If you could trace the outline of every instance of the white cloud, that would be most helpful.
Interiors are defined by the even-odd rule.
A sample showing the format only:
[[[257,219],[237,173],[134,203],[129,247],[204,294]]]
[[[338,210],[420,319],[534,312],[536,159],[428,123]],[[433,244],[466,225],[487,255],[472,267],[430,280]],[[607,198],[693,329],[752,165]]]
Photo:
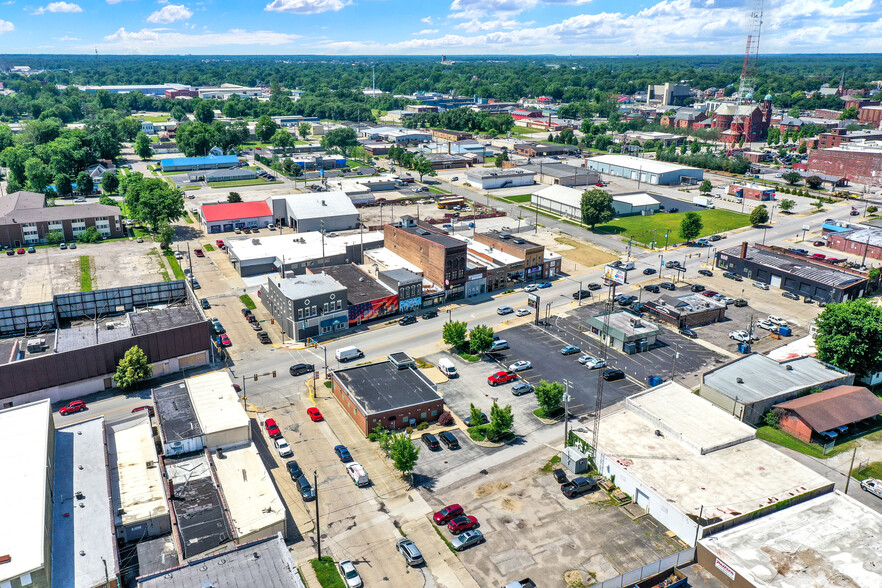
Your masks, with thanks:
[[[433,24],[433,17],[431,16],[430,16],[420,19],[421,22],[427,24]]]
[[[224,32],[180,33],[161,28],[150,29],[146,28],[136,31],[128,31],[123,26],[115,32],[104,37],[105,43],[96,47],[99,49],[112,50],[123,53],[164,54],[182,52],[195,48],[209,47],[214,48],[253,46],[274,46],[291,45],[300,35],[268,31],[248,31],[240,29],[234,29]],[[83,50],[92,50],[91,46],[83,46]]]
[[[439,30],[437,29],[424,29],[420,31],[412,34],[415,35],[422,35],[435,34],[439,32]]]
[[[189,18],[194,14],[183,5],[168,4],[159,10],[154,12],[148,16],[147,21],[153,23],[157,23],[166,24],[171,23],[177,20],[184,20]]]
[[[112,5],[118,4],[124,1],[132,1],[130,0],[106,0],[107,4]],[[161,4],[165,2],[159,2]]]
[[[301,14],[314,14],[332,11],[339,11],[349,3],[342,0],[273,0],[271,3],[267,4],[264,10],[268,11],[298,13]]]
[[[534,23],[532,21],[524,23],[511,19],[499,19],[484,21],[475,18],[465,22],[459,23],[456,27],[470,33],[485,32],[500,29],[512,29],[529,26]]]
[[[61,1],[50,3],[44,7],[40,7],[33,12],[34,15],[40,15],[47,12],[52,13],[81,13],[82,9],[78,4]]]
[[[55,40],[62,42],[79,41],[83,40],[82,39],[74,37],[67,35],[64,36],[59,38],[55,38]]]
[[[0,35],[7,32],[11,32],[15,30],[13,23],[0,19]]]

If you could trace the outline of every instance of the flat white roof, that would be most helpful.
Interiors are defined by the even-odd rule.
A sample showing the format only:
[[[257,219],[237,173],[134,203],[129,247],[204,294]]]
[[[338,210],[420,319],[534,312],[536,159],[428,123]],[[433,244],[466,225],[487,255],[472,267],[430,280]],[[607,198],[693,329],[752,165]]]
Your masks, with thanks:
[[[276,490],[271,477],[253,444],[249,444],[223,450],[223,459],[218,459],[216,451],[212,450],[212,462],[215,467],[222,492],[229,509],[231,520],[238,536],[243,537],[271,526],[279,524],[284,525],[286,515],[285,506]]]
[[[704,406],[699,413],[707,419],[706,431],[697,433],[687,430],[694,418],[676,414],[677,406],[673,405],[666,411],[658,409],[661,398],[656,401],[642,400],[645,406],[650,401],[657,413],[654,418],[646,418],[640,411],[624,410],[603,418],[600,425],[599,448],[603,461],[610,458],[684,514],[698,516],[703,508],[703,518],[729,519],[830,484],[827,479],[759,440],[753,439],[718,449],[702,455],[695,452],[695,444],[703,445],[718,425],[726,432],[720,440],[734,439],[738,432],[724,421],[725,413],[712,406]],[[660,429],[657,416],[674,417]],[[684,403],[684,413],[694,403]],[[662,430],[662,436],[656,435],[656,430]]]
[[[158,464],[158,459],[149,416],[145,410],[139,417],[116,422],[107,425],[108,450],[111,456],[111,479],[115,514],[121,509],[125,512],[116,515],[116,523],[125,526],[158,517],[169,516],[169,511],[162,477]]]
[[[514,255],[508,254],[491,246],[475,241],[468,237],[454,233],[449,236],[467,243],[468,250],[479,254],[489,256],[495,261],[503,265],[508,265],[523,261]]]
[[[289,195],[278,198],[272,200],[283,199],[287,202],[287,206],[292,215],[299,220],[350,215],[358,215],[358,211],[345,191],[330,191],[326,192],[314,192]]]
[[[844,586],[877,587],[882,585],[882,515],[840,492],[836,491],[793,506],[703,539],[699,543],[753,585],[771,588],[804,588],[810,586]]]
[[[552,185],[536,191],[533,193],[537,196],[563,204],[575,207],[580,207],[582,195],[584,191],[559,185]]]
[[[0,566],[0,582],[40,569],[48,565],[44,560],[45,504],[50,498],[46,463],[48,456],[48,443],[53,430],[50,400],[46,399],[31,403],[0,410],[0,472],[15,478],[0,486],[0,555],[11,555],[11,561]]]
[[[250,421],[234,388],[229,374],[224,371],[216,371],[186,379],[189,395],[199,423],[205,435],[227,430],[245,427],[250,430]]]
[[[659,201],[654,198],[649,194],[644,192],[642,193],[619,195],[613,195],[613,200],[626,203],[632,206],[649,206],[659,204]]]
[[[424,274],[423,269],[400,256],[387,248],[384,247],[365,251],[365,257],[373,260],[386,269],[406,269],[421,276]]]
[[[91,588],[104,584],[107,577],[116,577],[118,570],[114,521],[111,514],[112,501],[109,491],[109,475],[106,459],[104,418],[100,416],[80,423],[59,429],[55,433],[54,492],[52,540],[52,586],[60,588]],[[82,492],[82,498],[77,497],[76,492]]]
[[[640,158],[624,155],[609,154],[588,158],[587,161],[591,161],[637,170],[641,170],[644,172],[658,174],[673,172],[680,170],[696,170],[697,168],[649,159]]]
[[[287,233],[281,235],[261,236],[254,238],[230,239],[225,242],[231,251],[240,261],[273,260],[284,260],[285,265],[320,258],[322,251],[322,234],[317,232]],[[359,245],[362,241],[366,244],[384,241],[383,231],[376,231],[359,234],[332,237],[325,236],[324,243],[325,257],[344,254],[348,245]]]

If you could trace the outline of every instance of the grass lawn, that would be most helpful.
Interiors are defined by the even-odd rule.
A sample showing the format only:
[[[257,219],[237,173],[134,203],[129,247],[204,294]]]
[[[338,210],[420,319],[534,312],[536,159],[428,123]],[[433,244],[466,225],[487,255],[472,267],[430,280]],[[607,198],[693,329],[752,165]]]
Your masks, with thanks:
[[[203,248],[206,252],[213,252],[215,249],[213,245],[209,244],[205,244],[204,243]]]
[[[488,424],[474,426],[466,428],[471,439],[475,441],[480,441],[487,440],[487,435],[490,425]],[[509,431],[495,442],[506,443],[512,441],[515,437],[513,433]]]
[[[165,282],[171,281],[170,277],[162,261],[156,248],[155,247],[150,249],[149,255],[154,255],[159,266],[159,272]]]
[[[428,189],[430,193],[443,194],[449,194],[451,193],[445,190],[433,187],[428,187]]]
[[[548,460],[548,462],[539,470],[543,473],[548,474],[552,473],[554,469],[556,469],[557,464],[561,463],[561,459],[559,455],[555,455]]]
[[[191,224],[193,224],[194,221],[193,220],[189,213],[190,212],[186,212],[183,217],[186,223]]]
[[[825,455],[821,446],[813,443],[807,443],[801,440],[797,439],[778,429],[767,426],[763,426],[757,429],[757,438],[800,452],[807,455],[821,459],[825,459],[851,450],[855,445],[857,441],[856,439],[844,442],[836,445]],[[873,439],[882,436],[882,431],[877,431],[863,437]]]
[[[80,291],[90,291],[94,288],[92,286],[91,263],[91,258],[83,254],[80,258]]]
[[[332,557],[328,556],[323,556],[321,560],[317,559],[309,560],[319,582],[323,588],[347,588],[343,580]]]
[[[505,197],[504,199],[510,202],[515,203],[522,203],[531,201],[531,194],[523,194],[521,195],[516,195]]]
[[[241,302],[245,305],[245,307],[251,310],[256,309],[256,305],[248,294],[244,294],[239,297]]]
[[[255,178],[255,179],[232,181],[218,182],[212,182],[210,185],[211,188],[225,188],[270,184],[280,184],[284,182],[280,181],[267,181],[260,178]]]
[[[882,479],[882,462],[871,462],[868,466],[858,471],[853,472],[852,476],[856,479],[860,481],[870,478]]]
[[[658,213],[650,216],[631,216],[618,219],[596,227],[595,232],[600,234],[617,235],[626,238],[631,238],[635,241],[647,245],[654,240],[658,243],[664,243],[664,235],[668,231],[670,244],[683,241],[679,236],[679,227],[686,213],[676,213],[672,214]],[[721,209],[711,209],[696,212],[701,216],[704,225],[699,236],[703,237],[749,225],[749,215]]]
[[[532,134],[546,132],[541,129],[537,129],[531,128],[525,126],[515,125],[511,130],[511,132],[515,133],[528,134]]]
[[[133,117],[148,122],[165,122],[167,121],[172,117],[169,115],[140,115]]]
[[[172,270],[174,277],[181,280],[185,279],[185,275],[179,264],[178,260],[174,256],[174,252],[170,250],[165,250],[163,254]]]
[[[479,356],[470,354],[465,352],[461,352],[457,351],[456,354],[460,357],[466,361],[471,362],[476,362],[480,360]]]
[[[540,407],[532,411],[534,415],[540,418],[547,419],[553,419],[563,415],[563,408],[559,408],[551,413],[547,413],[544,408]]]

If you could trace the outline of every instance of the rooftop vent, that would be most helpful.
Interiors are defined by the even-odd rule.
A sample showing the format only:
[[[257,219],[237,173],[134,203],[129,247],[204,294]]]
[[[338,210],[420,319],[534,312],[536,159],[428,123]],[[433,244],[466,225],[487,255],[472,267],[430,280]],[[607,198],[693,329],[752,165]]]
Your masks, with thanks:
[[[789,364],[785,366],[785,368],[786,370],[791,371],[793,370],[793,366]]]
[[[737,383],[742,384],[744,383],[744,381],[741,377],[737,377],[736,380]]]

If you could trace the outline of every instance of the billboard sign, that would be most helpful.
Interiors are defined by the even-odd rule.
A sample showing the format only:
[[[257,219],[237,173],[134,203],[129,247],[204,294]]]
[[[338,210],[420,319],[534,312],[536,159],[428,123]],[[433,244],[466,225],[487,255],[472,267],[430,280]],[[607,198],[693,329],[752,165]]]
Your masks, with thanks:
[[[625,283],[626,279],[626,270],[607,265],[604,269],[603,278],[609,283],[613,283],[617,285],[621,285]]]
[[[536,294],[532,293],[529,293],[527,303],[529,308],[534,308],[538,309],[540,297]]]

